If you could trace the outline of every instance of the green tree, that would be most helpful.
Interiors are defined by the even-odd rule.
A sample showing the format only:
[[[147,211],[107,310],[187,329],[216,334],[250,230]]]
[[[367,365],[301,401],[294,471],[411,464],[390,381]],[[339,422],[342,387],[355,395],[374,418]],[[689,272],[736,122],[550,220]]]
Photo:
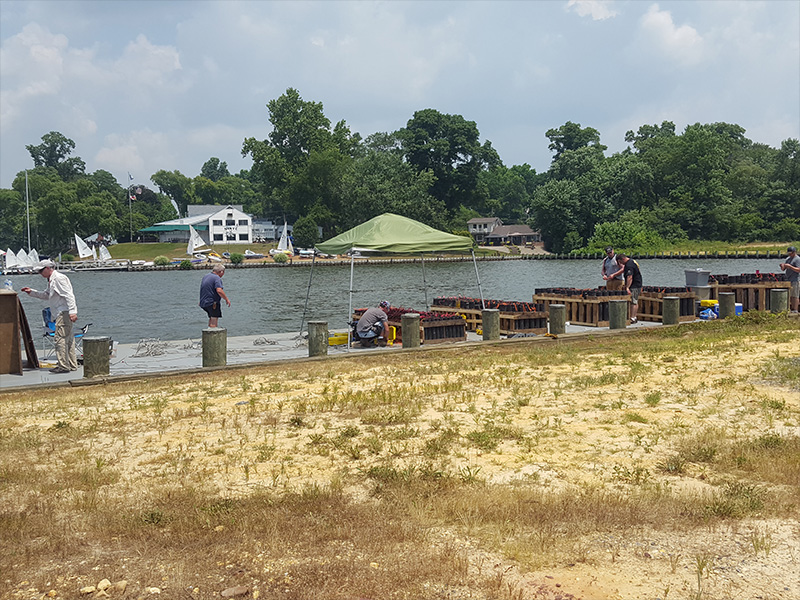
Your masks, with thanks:
[[[26,207],[24,197],[14,189],[0,189],[0,251],[9,248],[15,249],[26,245],[27,237]]]
[[[433,197],[442,202],[450,212],[462,204],[468,207],[479,207],[484,199],[479,194],[478,178],[481,171],[501,164],[499,157],[488,141],[481,145],[479,141],[479,132],[475,122],[465,120],[462,116],[444,114],[431,108],[415,112],[405,128],[396,133],[401,142],[406,160],[420,172],[431,171],[435,178],[429,191]]]
[[[52,131],[42,136],[42,143],[38,145],[27,145],[26,148],[30,154],[36,167],[54,167],[63,181],[69,181],[84,175],[85,167],[84,161],[78,157],[69,157],[75,147],[75,142],[58,132]]]
[[[581,203],[580,188],[575,182],[567,180],[551,180],[536,190],[531,202],[530,219],[532,228],[540,230],[546,248],[551,251],[559,253],[568,252],[583,245],[582,239],[578,232],[580,227],[579,216]]]
[[[634,212],[624,214],[618,221],[600,223],[595,228],[594,234],[589,240],[586,250],[590,252],[602,252],[605,247],[610,245],[619,251],[630,253],[662,252],[666,245],[664,239],[654,230],[639,220]]]
[[[411,218],[437,228],[446,227],[446,211],[443,203],[431,196],[428,192],[434,176],[428,170],[421,173],[405,162],[399,152],[368,150],[365,156],[355,161],[352,168],[344,177],[344,197],[339,226],[339,230],[345,230],[383,213],[390,212]]]
[[[600,143],[600,133],[595,129],[590,127],[582,128],[580,124],[567,121],[565,124],[558,128],[546,130],[545,136],[550,140],[549,149],[554,152],[553,162],[558,160],[564,152],[572,150],[572,151],[587,147],[593,147],[600,150],[601,154],[608,148]]]
[[[324,114],[322,104],[303,100],[297,90],[289,88],[283,95],[267,104],[273,129],[263,142],[250,137],[244,140],[242,153],[253,158],[251,179],[258,184],[258,190],[264,199],[264,213],[272,212],[280,214],[311,215],[325,228],[331,228],[336,221],[341,199],[341,179],[359,145],[360,136],[352,134],[342,120],[331,131],[330,122]]]
[[[157,186],[162,194],[165,194],[174,201],[178,206],[179,212],[179,216],[187,214],[187,205],[195,203],[195,198],[192,185],[192,180],[178,171],[171,171],[159,170],[151,177],[151,181]]]
[[[220,162],[220,158],[212,157],[202,165],[200,174],[201,176],[214,182],[216,182],[225,177],[229,177],[230,175],[227,165],[225,161]]]
[[[313,248],[319,240],[318,227],[314,219],[310,217],[299,217],[293,226],[292,233],[295,246],[299,248]]]

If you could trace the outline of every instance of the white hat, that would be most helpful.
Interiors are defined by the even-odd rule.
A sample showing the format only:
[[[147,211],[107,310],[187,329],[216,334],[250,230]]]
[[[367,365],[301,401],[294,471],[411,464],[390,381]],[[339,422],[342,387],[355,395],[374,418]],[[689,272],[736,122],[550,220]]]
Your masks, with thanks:
[[[33,267],[33,272],[39,272],[45,268],[49,268],[54,269],[56,264],[50,260],[42,260]]]

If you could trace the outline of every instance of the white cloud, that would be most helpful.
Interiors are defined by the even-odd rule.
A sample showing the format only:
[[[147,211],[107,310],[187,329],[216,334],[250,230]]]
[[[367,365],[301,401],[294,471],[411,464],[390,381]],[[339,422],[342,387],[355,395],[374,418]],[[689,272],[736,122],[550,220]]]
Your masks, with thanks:
[[[618,13],[612,8],[613,2],[606,0],[569,0],[568,7],[574,9],[580,17],[589,16],[594,20],[604,20],[616,16]]]
[[[688,25],[676,26],[670,12],[660,10],[658,4],[653,4],[642,18],[640,24],[644,39],[649,41],[658,53],[667,58],[687,66],[698,64],[703,60],[705,51],[705,44],[701,35],[692,27]]]
[[[27,25],[16,35],[4,41],[0,53],[0,64],[2,64],[3,84],[0,94],[0,125],[4,130],[25,108],[26,104],[37,97],[54,96],[61,90],[64,67],[64,55],[68,45],[67,36],[54,34],[35,23]]]

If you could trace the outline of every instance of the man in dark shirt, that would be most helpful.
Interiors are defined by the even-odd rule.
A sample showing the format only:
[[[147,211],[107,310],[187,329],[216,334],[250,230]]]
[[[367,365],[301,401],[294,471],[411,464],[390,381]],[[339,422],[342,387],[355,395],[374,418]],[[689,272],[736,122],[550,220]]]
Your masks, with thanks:
[[[359,320],[356,327],[358,336],[363,345],[372,345],[376,339],[385,341],[388,337],[389,333],[388,328],[388,317],[385,311],[391,307],[388,301],[381,301],[379,307],[372,307],[366,310]]]
[[[637,323],[638,305],[638,301],[642,286],[642,276],[638,264],[628,256],[620,253],[617,257],[618,262],[624,266],[623,276],[627,292],[631,295],[630,318],[632,324]]]
[[[218,319],[222,316],[221,309],[221,299],[224,299],[229,308],[231,304],[223,289],[221,277],[225,274],[225,267],[220,264],[215,264],[211,272],[205,275],[201,281],[199,306],[208,314],[209,318],[208,327],[218,327]]]

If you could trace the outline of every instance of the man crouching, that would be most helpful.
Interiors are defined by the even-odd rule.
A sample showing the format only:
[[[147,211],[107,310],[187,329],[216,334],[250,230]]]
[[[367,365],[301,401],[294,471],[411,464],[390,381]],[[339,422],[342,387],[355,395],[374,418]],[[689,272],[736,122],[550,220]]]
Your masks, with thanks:
[[[389,335],[388,317],[385,311],[391,307],[388,301],[381,301],[378,307],[372,307],[366,310],[359,320],[356,327],[356,332],[363,346],[373,346],[376,340],[382,345],[386,343]]]

